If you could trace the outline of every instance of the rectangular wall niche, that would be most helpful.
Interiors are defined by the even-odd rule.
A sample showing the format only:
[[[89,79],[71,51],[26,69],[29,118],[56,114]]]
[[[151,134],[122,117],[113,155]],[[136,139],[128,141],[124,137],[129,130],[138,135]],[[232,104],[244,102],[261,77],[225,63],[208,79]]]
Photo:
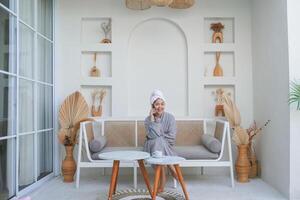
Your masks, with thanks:
[[[223,76],[226,77],[234,77],[235,75],[235,63],[234,52],[223,52],[221,51],[219,63],[223,70]],[[213,72],[216,65],[216,52],[205,52],[204,55],[204,76],[207,77],[213,77]]]
[[[83,80],[92,79],[99,79],[109,77],[113,76],[112,75],[112,56],[111,52],[105,52],[87,51],[83,51],[81,57],[81,73]],[[92,77],[91,74],[91,69],[94,67],[92,66],[96,66],[99,71],[100,75],[99,77]],[[95,57],[96,55],[96,62],[94,62]]]
[[[204,18],[204,41],[207,43],[212,43],[212,36],[214,31],[212,30],[211,29],[211,24],[214,23],[222,23],[224,26],[223,33],[224,43],[233,43],[235,42],[234,23],[234,18],[224,17],[226,18],[220,17],[221,18],[215,17],[207,17],[209,18]]]
[[[222,88],[226,93],[230,93],[231,98],[235,101],[235,89],[234,85],[216,85],[210,86],[212,85],[206,85],[204,88],[204,98],[203,96],[204,102],[203,106],[204,116],[207,118],[214,118],[215,116],[216,97],[216,90],[220,88]]]
[[[106,91],[106,95],[102,103],[102,117],[110,117],[112,114],[112,87],[110,86],[81,86],[81,88],[80,90],[88,104],[89,108],[89,116],[91,116],[92,100],[92,92],[96,90],[100,90],[105,89]]]
[[[102,29],[102,23],[109,23],[110,20],[111,22],[111,18],[82,18],[81,23],[82,21],[81,28],[81,44],[89,45],[94,44],[98,44],[102,41],[101,40],[105,38],[105,35]],[[108,37],[108,39],[112,40],[112,30],[111,30],[107,37]]]

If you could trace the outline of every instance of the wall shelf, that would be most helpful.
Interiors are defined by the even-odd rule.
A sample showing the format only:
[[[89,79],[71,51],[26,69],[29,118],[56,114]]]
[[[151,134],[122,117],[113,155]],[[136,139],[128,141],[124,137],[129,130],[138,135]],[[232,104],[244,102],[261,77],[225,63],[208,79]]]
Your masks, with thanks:
[[[229,44],[223,43],[212,43],[208,44],[203,44],[203,50],[208,52],[223,51],[234,51],[236,50],[236,46],[235,44],[227,43]]]
[[[204,77],[203,80],[204,85],[206,86],[223,85],[235,85],[236,83],[236,78],[232,77]]]
[[[81,51],[84,52],[88,52],[92,51],[97,52],[112,52],[112,45],[111,43],[105,44],[101,43],[97,43],[95,44],[87,44],[81,45]]]
[[[110,77],[100,78],[102,77],[90,77],[86,78],[87,79],[81,81],[81,86],[110,86],[114,85],[112,83],[112,78]]]

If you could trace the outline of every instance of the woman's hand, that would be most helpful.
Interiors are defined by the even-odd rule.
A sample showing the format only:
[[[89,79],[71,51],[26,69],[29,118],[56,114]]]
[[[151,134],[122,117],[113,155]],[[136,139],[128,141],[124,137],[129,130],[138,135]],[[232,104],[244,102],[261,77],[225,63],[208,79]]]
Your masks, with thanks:
[[[151,108],[149,115],[152,122],[156,121],[155,120],[154,113],[155,115],[156,111],[155,108]]]

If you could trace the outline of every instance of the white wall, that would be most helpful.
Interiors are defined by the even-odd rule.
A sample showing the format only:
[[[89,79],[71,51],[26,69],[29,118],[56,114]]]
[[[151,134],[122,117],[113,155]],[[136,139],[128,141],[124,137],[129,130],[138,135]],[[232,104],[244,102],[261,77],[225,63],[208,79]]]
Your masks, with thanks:
[[[168,101],[167,108],[177,116],[210,117],[214,114],[213,108],[207,110],[214,100],[210,91],[220,85],[231,86],[232,91],[242,115],[242,120],[245,127],[249,125],[253,118],[251,39],[251,11],[250,0],[198,0],[193,8],[186,10],[178,10],[154,7],[145,11],[133,11],[126,8],[123,1],[117,0],[56,0],[56,94],[57,110],[66,96],[77,90],[81,90],[81,21],[83,17],[112,17],[112,77],[110,81],[112,85],[111,100],[111,116],[116,117],[126,117],[130,115],[147,115],[150,91],[160,86],[155,83],[151,89],[150,81],[156,73],[149,74],[147,82],[140,83],[142,79],[136,75],[138,71],[131,69],[144,62],[146,63],[142,67],[150,66],[148,62],[154,65],[167,65],[165,69],[159,70],[157,66],[152,66],[161,73],[159,83],[166,94]],[[203,79],[205,61],[204,53],[219,49],[206,43],[208,26],[203,19],[207,17],[226,17],[226,19],[234,18],[234,44],[224,44],[221,50],[234,52],[235,76],[219,80]],[[175,40],[170,40],[159,41],[157,48],[163,52],[168,51],[164,62],[150,58],[160,59],[153,52],[156,45],[147,43],[146,39],[143,44],[148,45],[147,52],[152,52],[147,58],[143,47],[135,41],[143,42],[142,34],[138,33],[132,41],[129,36],[136,34],[132,31],[141,23],[150,20],[148,24],[141,24],[149,27],[135,30],[145,33],[152,28],[144,38],[153,41],[159,36],[165,38],[164,30],[172,34],[170,38]],[[133,64],[131,58],[136,55],[141,55]],[[153,17],[157,21],[158,27],[154,24]],[[179,56],[185,53],[177,60],[172,57]],[[133,103],[132,94],[136,94]],[[140,53],[133,48],[140,48]],[[172,70],[173,66],[180,70]],[[183,107],[175,109],[177,105]],[[166,81],[161,80],[166,76]],[[138,107],[133,105],[138,102]],[[167,48],[161,49],[167,44]],[[134,85],[135,89],[129,88]],[[144,72],[143,69],[138,75]],[[225,67],[228,63],[223,63]],[[152,71],[148,69],[148,74]]]
[[[300,58],[299,54],[300,50],[300,29],[299,22],[300,14],[299,16],[300,5],[300,1],[294,0],[288,0],[288,26],[289,48],[289,73],[291,81],[298,80],[299,83],[300,77]],[[300,149],[299,143],[300,139],[300,112],[296,110],[295,105],[292,105],[290,112],[290,179],[290,199],[300,199],[300,179],[299,181],[300,173],[300,159],[299,155]]]
[[[263,133],[259,141],[258,157],[261,161],[262,169],[262,179],[274,187],[286,196],[289,196],[289,185],[290,181],[289,176],[290,167],[289,148],[290,141],[289,132],[289,107],[287,102],[289,89],[288,51],[287,28],[287,15],[286,11],[287,7],[285,0],[252,0],[252,34],[253,78],[254,119],[260,122],[270,119],[271,123]]]

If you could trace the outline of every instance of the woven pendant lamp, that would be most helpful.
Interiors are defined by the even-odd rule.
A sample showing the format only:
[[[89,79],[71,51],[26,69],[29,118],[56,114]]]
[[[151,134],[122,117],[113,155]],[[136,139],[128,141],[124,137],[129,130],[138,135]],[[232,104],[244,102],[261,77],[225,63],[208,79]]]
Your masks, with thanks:
[[[137,10],[142,10],[149,9],[151,6],[151,0],[126,0],[126,7],[130,9]]]
[[[169,7],[179,9],[185,9],[189,8],[193,6],[195,2],[195,0],[173,0],[173,1],[169,6]]]
[[[161,7],[167,6],[171,4],[173,1],[174,0],[151,0],[151,4],[154,5]]]

